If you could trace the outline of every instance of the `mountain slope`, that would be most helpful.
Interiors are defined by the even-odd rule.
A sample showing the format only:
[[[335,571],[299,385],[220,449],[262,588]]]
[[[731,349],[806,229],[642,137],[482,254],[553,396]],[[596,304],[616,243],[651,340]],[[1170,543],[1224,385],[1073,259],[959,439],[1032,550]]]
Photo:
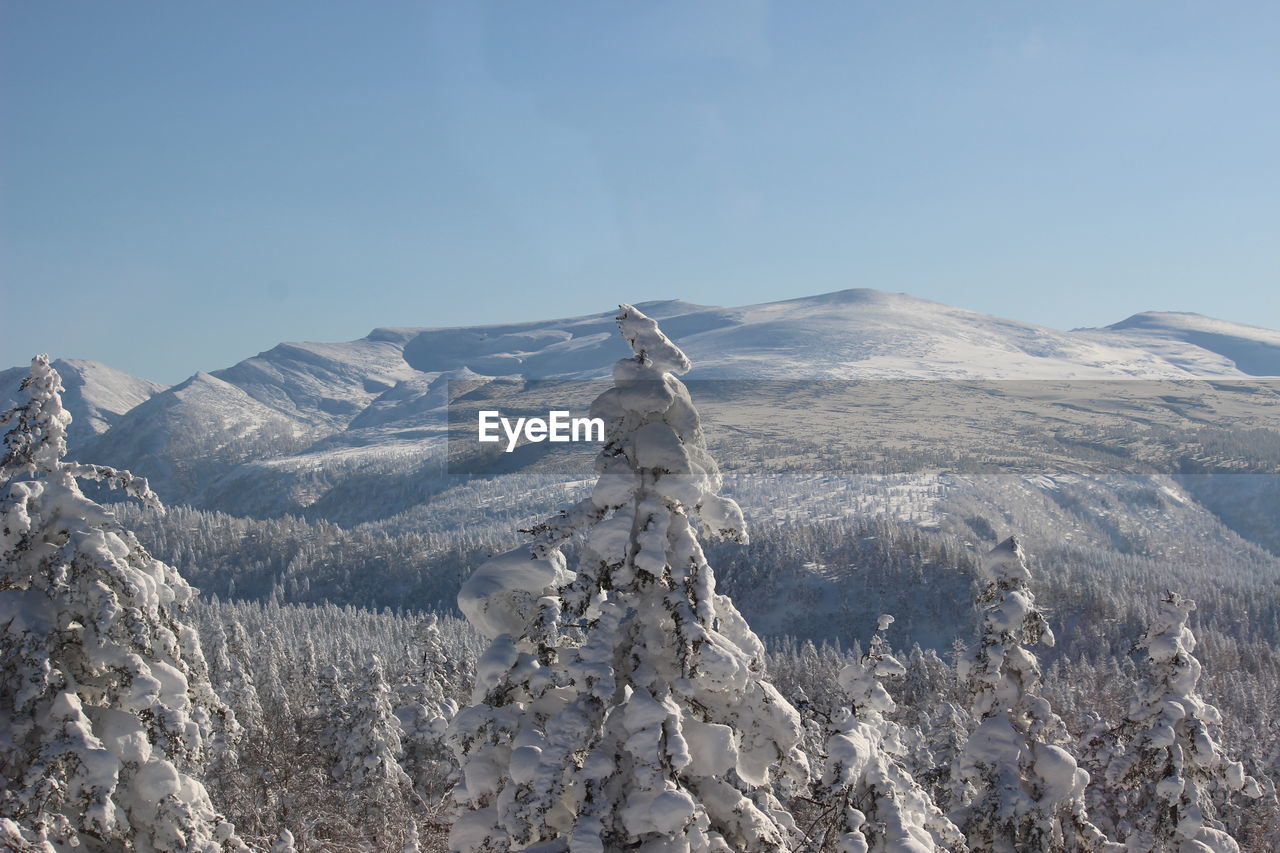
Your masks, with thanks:
[[[1144,312],[1105,328],[1100,336],[1144,348],[1191,372],[1232,369],[1254,376],[1280,376],[1280,332],[1258,327],[1221,320],[1193,313],[1165,312]],[[1191,345],[1192,350],[1179,350],[1178,342]]]
[[[340,428],[378,396],[402,380],[412,377],[416,373],[403,359],[403,342],[381,339],[376,333],[364,339],[343,343],[284,343],[229,368],[212,372],[212,376],[238,388],[255,400],[289,419],[328,428]]]
[[[79,359],[56,359],[52,365],[60,374],[64,387],[63,404],[74,416],[68,431],[68,446],[73,453],[118,422],[123,415],[165,389],[163,385],[117,370],[99,362]],[[0,410],[7,410],[19,402],[19,385],[29,372],[25,366],[0,371]]]
[[[201,373],[148,399],[120,418],[114,427],[89,444],[84,454],[87,460],[128,468],[149,478],[153,487],[168,501],[178,503],[197,501],[203,489],[227,470],[252,459],[296,451],[319,434],[315,428],[298,419],[288,417],[258,401],[238,387],[209,374]]]

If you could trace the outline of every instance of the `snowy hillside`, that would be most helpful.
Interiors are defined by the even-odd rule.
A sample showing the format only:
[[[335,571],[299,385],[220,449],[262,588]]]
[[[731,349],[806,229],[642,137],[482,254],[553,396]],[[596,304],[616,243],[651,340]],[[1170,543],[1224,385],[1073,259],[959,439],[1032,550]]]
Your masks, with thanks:
[[[961,309],[902,294],[856,289],[738,308],[700,306],[678,301],[640,303],[686,350],[695,365],[691,378],[954,378],[1033,379],[1237,377],[1262,374],[1257,370],[1236,367],[1210,355],[1219,351],[1171,326],[1167,335],[1131,336],[1117,328],[1066,332]],[[610,311],[586,317],[525,324],[454,329],[379,329],[366,340],[403,341],[403,359],[416,372],[434,374],[464,368],[488,376],[517,375],[527,378],[585,378],[602,376],[621,350],[611,331]],[[1280,333],[1257,329],[1249,339],[1246,327],[1225,323],[1244,345],[1251,340],[1274,347]]]
[[[125,414],[166,388],[162,384],[143,379],[94,361],[75,359],[58,359],[52,363],[61,376],[65,391],[63,398],[64,404],[75,416],[69,431],[68,440],[73,451],[91,439],[105,432]],[[0,409],[6,410],[19,402],[18,387],[28,371],[26,365],[0,371]]]
[[[1118,339],[1149,350],[1192,372],[1208,375],[1231,369],[1255,376],[1280,376],[1280,332],[1221,320],[1193,313],[1145,312],[1099,330],[1100,338]],[[1191,344],[1193,349],[1188,350],[1178,344]]]
[[[299,449],[308,439],[323,434],[307,423],[284,415],[253,398],[244,389],[202,372],[154,396],[119,418],[118,425],[98,438],[86,452],[86,458],[122,460],[147,476],[156,486],[179,501],[231,466],[263,456],[272,456]]]

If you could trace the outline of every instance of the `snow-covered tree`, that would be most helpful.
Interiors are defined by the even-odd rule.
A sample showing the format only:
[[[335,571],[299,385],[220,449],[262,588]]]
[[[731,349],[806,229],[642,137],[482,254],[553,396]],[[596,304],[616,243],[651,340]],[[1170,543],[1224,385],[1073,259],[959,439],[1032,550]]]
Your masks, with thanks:
[[[346,716],[348,727],[339,749],[339,756],[332,773],[343,790],[350,794],[355,819],[370,832],[381,850],[397,850],[406,840],[411,817],[412,783],[400,766],[401,740],[400,727],[392,707],[390,690],[386,682],[380,660],[375,655],[366,668],[362,684],[352,697],[352,703]]]
[[[1162,601],[1158,615],[1136,647],[1145,653],[1145,676],[1125,718],[1109,737],[1095,733],[1095,739],[1110,743],[1115,752],[1098,760],[1103,766],[1108,816],[1132,853],[1237,853],[1239,846],[1226,831],[1219,812],[1237,794],[1256,798],[1262,793],[1257,782],[1246,774],[1241,763],[1226,756],[1218,742],[1221,713],[1196,693],[1202,667],[1194,655],[1197,640],[1186,622],[1196,603],[1170,591]]]
[[[438,705],[447,699],[451,691],[451,686],[457,673],[455,665],[444,652],[438,617],[433,612],[424,617],[414,631],[418,664],[411,683],[420,691],[423,704]]]
[[[0,848],[10,853],[55,853],[55,849],[48,841],[37,838],[38,833],[32,830],[23,828],[9,818],[0,818]]]
[[[882,678],[902,676],[906,670],[892,654],[883,635],[894,618],[882,615],[863,660],[847,665],[838,677],[850,705],[832,718],[824,773],[817,789],[817,799],[832,813],[839,837],[831,848],[842,853],[966,851],[964,836],[937,807],[925,790],[913,778],[900,759],[907,751],[901,726],[886,717],[896,705],[882,684]]]
[[[206,661],[208,666],[210,682],[219,696],[224,686],[230,679],[232,675],[232,666],[227,647],[228,643],[223,624],[219,621],[208,634],[208,639],[204,644]],[[231,714],[231,710],[228,705],[226,713]]]
[[[1030,575],[1022,547],[1011,537],[993,549],[984,563],[986,585],[977,600],[983,617],[980,642],[963,664],[961,673],[968,681],[977,728],[969,737],[954,774],[963,787],[964,805],[952,815],[964,830],[972,849],[998,853],[1021,851],[1089,851],[1117,849],[1088,819],[1083,799],[1089,776],[1062,745],[1066,742],[1065,726],[1040,693],[1040,669],[1030,644],[1053,645],[1053,635],[1029,588]]]
[[[222,705],[211,688],[196,632],[179,617],[196,593],[173,568],[151,557],[111,513],[81,493],[78,478],[103,481],[159,510],[160,504],[144,480],[121,470],[67,462],[65,436],[70,416],[62,407],[60,378],[45,356],[36,356],[22,387],[30,399],[3,416],[4,453],[0,468],[0,744],[0,817],[24,828],[32,841],[62,849],[216,852],[243,848],[232,826],[216,813],[202,784],[189,774],[201,760]]]
[[[205,776],[206,785],[223,808],[227,808],[228,786],[233,782],[234,772],[240,761],[239,749],[246,736],[245,730],[239,723],[233,708],[228,703],[225,707],[223,724],[210,744]],[[219,696],[225,702],[226,686],[233,683],[235,677],[227,645],[227,639],[222,623],[217,623],[207,643],[210,682]]]
[[[294,843],[294,838],[292,832],[287,829],[283,829],[273,843],[271,849],[271,853],[297,853]]]
[[[225,661],[219,660],[214,668],[215,675],[219,677],[215,683],[222,696],[235,713],[238,725],[245,732],[261,732],[264,726],[264,714],[252,673],[253,654],[244,627],[233,618],[228,626],[229,633],[223,633]]]
[[[272,756],[283,748],[277,732],[267,732],[267,717],[262,707],[251,670],[255,654],[243,625],[232,617],[225,626],[220,625],[210,646],[213,684],[234,715],[220,743],[215,744],[208,783],[214,792],[220,805],[236,818],[241,835],[249,839],[276,832],[275,822],[258,819],[266,812],[262,804],[272,801]]]
[[[401,693],[402,701],[408,701],[395,710],[401,726],[403,750],[401,764],[412,781],[415,790],[428,806],[435,807],[451,786],[456,768],[446,738],[450,721],[457,712],[457,703],[448,696],[455,669],[444,650],[438,619],[435,614],[430,614],[416,626],[414,633],[415,648],[411,651],[415,664]]]
[[[596,461],[600,476],[590,497],[535,529],[535,542],[496,557],[475,571],[458,597],[465,615],[492,640],[478,667],[473,703],[457,716],[450,736],[462,762],[463,779],[455,794],[461,810],[450,838],[451,848],[466,853],[521,850],[548,841],[574,853],[613,851],[780,851],[793,831],[790,817],[769,791],[771,768],[781,764],[803,778],[808,772],[799,749],[799,715],[765,679],[763,647],[727,597],[719,594],[696,533],[747,541],[738,505],[718,495],[721,481],[687,390],[677,377],[690,369],[688,358],[644,314],[624,304],[616,320],[634,355],[614,365],[614,386],[596,399],[590,412],[606,422],[606,443]],[[568,572],[560,546],[580,532],[582,542],[576,573]]]
[[[350,708],[349,693],[342,671],[336,663],[330,663],[320,668],[317,678],[317,690],[316,713],[309,734],[317,752],[333,766],[340,760],[348,726],[347,717]]]
[[[292,716],[293,710],[292,706],[297,699],[289,694],[288,685],[279,670],[280,663],[287,657],[284,640],[277,626],[269,624],[264,629],[266,644],[265,652],[255,661],[260,678],[259,683],[259,698],[266,711],[275,718],[287,718]]]
[[[905,660],[906,674],[895,693],[900,707],[894,718],[909,732],[903,738],[909,750],[904,763],[942,811],[948,812],[952,809],[956,786],[951,779],[952,767],[963,748],[973,724],[954,669],[932,649],[924,650],[916,643]]]

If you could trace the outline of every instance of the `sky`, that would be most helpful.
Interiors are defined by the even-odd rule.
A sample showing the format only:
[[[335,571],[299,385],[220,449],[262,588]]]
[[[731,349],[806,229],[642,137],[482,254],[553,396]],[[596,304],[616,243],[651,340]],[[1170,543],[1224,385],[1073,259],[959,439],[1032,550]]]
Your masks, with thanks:
[[[162,383],[227,366],[285,340],[351,340],[379,326],[472,325],[598,313],[624,301],[677,298],[704,304],[741,305],[859,287],[896,291],[1055,328],[1106,325],[1143,310],[1183,310],[1280,329],[1280,4],[1261,2],[900,3],[707,0],[700,2],[238,2],[196,3],[0,0],[0,367],[26,363],[34,352],[96,360]]]

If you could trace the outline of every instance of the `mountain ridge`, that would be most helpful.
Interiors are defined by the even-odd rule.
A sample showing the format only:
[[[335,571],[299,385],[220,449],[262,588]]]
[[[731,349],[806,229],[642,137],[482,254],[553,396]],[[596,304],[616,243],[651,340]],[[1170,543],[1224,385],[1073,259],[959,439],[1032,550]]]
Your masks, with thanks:
[[[155,395],[166,390],[166,386],[91,360],[58,358],[52,364],[62,378],[64,406],[73,413],[73,420],[68,430],[68,444],[73,449],[83,446],[109,429],[127,413]],[[0,411],[8,410],[19,402],[19,386],[28,373],[28,367],[20,366],[0,371]]]
[[[113,385],[135,389],[117,400],[137,400],[131,407],[106,412],[68,394],[67,406],[82,426],[72,447],[86,459],[129,468],[147,476],[171,500],[260,515],[300,510],[338,486],[331,472],[362,477],[415,457],[436,458],[441,451],[447,380],[492,378],[594,380],[608,378],[614,361],[627,354],[608,311],[568,318],[464,327],[377,327],[364,338],[346,342],[284,342],[229,367],[198,374],[169,388],[140,386],[105,372],[71,368],[75,378],[84,375],[89,402],[110,398]],[[1107,327],[1062,331],[897,293],[850,289],[747,306],[707,306],[676,300],[643,301],[637,307],[655,317],[695,363],[690,379],[1252,379],[1275,358],[1273,375],[1280,375],[1280,333],[1192,315],[1146,312]],[[18,368],[2,373],[17,390]],[[111,380],[92,388],[94,374]]]

